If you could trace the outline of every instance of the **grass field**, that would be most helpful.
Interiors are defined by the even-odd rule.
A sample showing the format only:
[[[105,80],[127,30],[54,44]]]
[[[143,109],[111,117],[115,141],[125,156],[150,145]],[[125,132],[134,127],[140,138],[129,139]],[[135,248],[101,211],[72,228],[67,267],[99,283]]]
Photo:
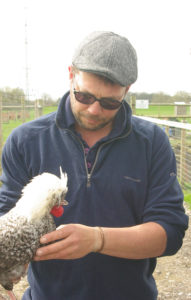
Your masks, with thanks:
[[[155,117],[164,116],[169,116],[176,117],[175,114],[175,110],[174,106],[164,106],[166,105],[154,106],[150,105],[149,108],[150,109],[136,109],[136,115],[151,116],[157,116]],[[186,113],[189,117],[190,113],[190,107],[187,107],[186,109]],[[190,121],[190,118],[187,119]]]
[[[43,114],[48,114],[57,110],[57,106],[47,106],[49,107],[44,107],[43,110]]]
[[[174,107],[172,106],[149,106],[149,109],[136,109],[136,114],[139,115],[148,115],[146,116],[153,115],[164,115],[165,116],[172,115],[173,117],[174,113]]]
[[[10,134],[12,130],[22,124],[22,120],[9,120],[9,122],[7,123],[3,123],[2,130],[3,128],[3,143],[5,142],[7,138]],[[57,110],[57,106],[51,106],[47,107],[44,107],[43,110],[43,115],[48,114],[52,112]],[[34,112],[32,109],[30,112],[30,117],[26,119],[26,122],[34,120]]]
[[[186,191],[184,191],[184,201],[188,203],[190,210],[191,208],[191,193],[189,193]]]

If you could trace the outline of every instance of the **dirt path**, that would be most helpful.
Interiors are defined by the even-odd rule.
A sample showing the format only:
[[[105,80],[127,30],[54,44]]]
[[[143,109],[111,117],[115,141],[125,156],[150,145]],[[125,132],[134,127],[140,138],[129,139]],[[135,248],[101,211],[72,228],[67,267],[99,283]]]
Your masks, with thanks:
[[[182,247],[176,255],[170,257],[166,257],[158,259],[158,263],[154,275],[158,286],[159,294],[158,300],[184,300],[191,299],[191,227],[189,227],[186,233]],[[185,206],[187,214],[188,214],[191,221],[191,210]]]
[[[159,292],[158,300],[184,300],[191,299],[191,228],[189,228],[186,233],[183,245],[180,251],[175,255],[170,257],[166,257],[158,259],[157,267],[155,271],[154,276],[156,280]],[[28,285],[26,278],[23,278],[19,283],[14,286],[14,292],[17,297],[17,300],[21,300],[23,293],[26,289]],[[4,291],[0,286],[0,294],[3,295],[6,300],[9,300]],[[187,214],[191,217],[191,211],[186,207]],[[115,300],[120,300],[119,298]]]

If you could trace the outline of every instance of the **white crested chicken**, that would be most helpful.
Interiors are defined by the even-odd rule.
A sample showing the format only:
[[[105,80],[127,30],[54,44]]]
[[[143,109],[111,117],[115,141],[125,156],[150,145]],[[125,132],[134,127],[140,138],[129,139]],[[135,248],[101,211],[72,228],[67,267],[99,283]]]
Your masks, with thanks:
[[[13,282],[25,275],[26,271],[26,266],[33,258],[37,250],[40,246],[40,237],[43,235],[56,229],[56,227],[53,216],[58,217],[62,215],[64,210],[63,205],[67,205],[68,203],[65,199],[67,191],[67,175],[61,171],[61,178],[49,173],[43,173],[35,177],[26,185],[22,191],[22,195],[16,204],[16,206],[0,218],[0,284],[6,289],[11,300],[17,300],[13,292]]]

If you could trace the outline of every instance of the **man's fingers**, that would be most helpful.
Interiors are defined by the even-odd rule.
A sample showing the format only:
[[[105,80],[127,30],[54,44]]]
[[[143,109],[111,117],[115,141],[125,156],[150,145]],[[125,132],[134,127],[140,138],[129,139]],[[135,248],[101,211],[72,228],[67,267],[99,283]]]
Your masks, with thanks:
[[[32,258],[36,261],[42,260],[59,259],[66,259],[71,252],[72,246],[68,246],[68,242],[65,240],[63,240],[44,247],[38,249],[34,258]]]
[[[41,237],[40,242],[43,244],[48,244],[38,249],[34,258],[35,261],[39,260],[56,259],[76,259],[84,256],[91,252],[95,250],[95,242],[97,239],[97,229],[83,225],[79,224],[66,224],[68,225],[63,225],[56,230]],[[96,248],[97,250],[97,245]]]
[[[44,247],[39,248],[36,253],[37,256],[43,256],[47,254],[47,253],[49,254],[57,252],[59,252],[59,251],[64,249],[65,247],[65,241],[63,240],[61,241],[59,241]]]
[[[54,231],[42,236],[40,239],[40,243],[44,244],[58,240],[65,238],[69,235],[68,234],[64,227],[66,226],[62,225],[58,227],[57,230]]]

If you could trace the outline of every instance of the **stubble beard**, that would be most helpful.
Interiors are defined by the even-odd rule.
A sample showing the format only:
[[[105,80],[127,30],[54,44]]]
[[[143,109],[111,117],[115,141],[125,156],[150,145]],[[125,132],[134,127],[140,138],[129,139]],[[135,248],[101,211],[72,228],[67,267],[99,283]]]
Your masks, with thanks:
[[[79,112],[78,114],[74,114],[74,116],[79,126],[84,129],[90,131],[96,131],[105,127],[113,123],[113,119],[115,118],[107,119],[103,119],[93,116],[89,116],[82,114],[84,113]],[[94,126],[92,124],[92,126],[85,122],[83,119],[88,120],[88,118],[99,122],[98,124]]]

